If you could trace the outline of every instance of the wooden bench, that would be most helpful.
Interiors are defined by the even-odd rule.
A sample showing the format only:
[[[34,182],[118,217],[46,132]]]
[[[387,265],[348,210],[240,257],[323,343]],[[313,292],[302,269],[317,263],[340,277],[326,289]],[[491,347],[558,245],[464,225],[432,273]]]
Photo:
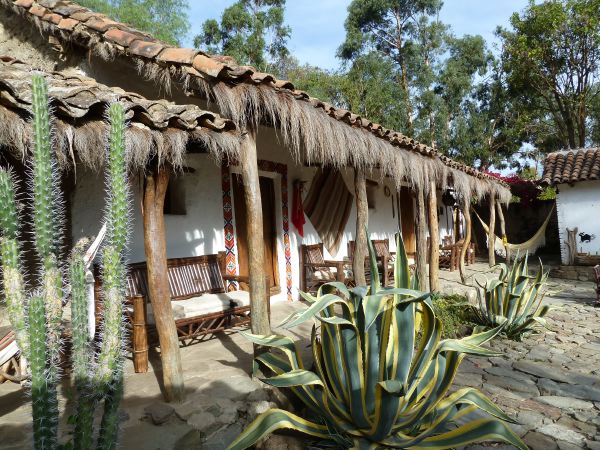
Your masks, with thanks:
[[[250,323],[250,297],[248,292],[244,291],[227,292],[226,281],[247,282],[247,277],[224,275],[225,261],[224,252],[216,255],[207,255],[195,257],[168,259],[167,264],[172,307],[179,340],[186,346],[204,336],[222,331],[234,325],[241,325]],[[132,347],[135,370],[139,372],[147,372],[148,356],[148,342],[157,344],[157,334],[148,293],[149,293],[146,262],[129,265],[126,296],[128,304],[127,313],[129,317],[132,330]]]

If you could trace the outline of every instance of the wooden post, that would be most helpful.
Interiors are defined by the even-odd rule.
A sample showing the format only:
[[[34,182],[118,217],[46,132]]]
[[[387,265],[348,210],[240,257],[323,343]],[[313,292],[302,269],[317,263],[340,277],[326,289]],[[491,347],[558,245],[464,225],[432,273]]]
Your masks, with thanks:
[[[502,237],[502,241],[505,248],[505,252],[506,262],[509,263],[510,261],[510,251],[508,247],[508,242],[506,233],[505,222],[502,206],[500,201],[497,198],[496,202],[497,212],[500,224],[500,229]]]
[[[470,199],[464,199],[463,213],[465,220],[465,234],[463,242],[461,249],[459,261],[459,268],[461,280],[464,285],[466,280],[465,265],[465,259],[470,246],[471,238],[471,220],[470,203]]]
[[[427,290],[427,255],[426,224],[426,209],[423,188],[418,188],[416,192],[416,260],[417,274],[419,281],[419,289],[423,291]]]
[[[357,286],[362,286],[367,285],[365,273],[365,261],[367,254],[367,236],[366,232],[368,225],[368,206],[366,190],[366,178],[364,170],[355,169],[355,182],[356,210],[357,214],[356,219],[356,229],[354,254],[352,262],[354,279]]]
[[[132,348],[134,367],[135,373],[146,373],[148,370],[148,351],[147,326],[147,318],[145,298],[142,296],[137,296],[133,298],[132,343]]]
[[[429,205],[429,221],[430,243],[429,270],[429,275],[430,291],[435,292],[439,290],[439,231],[437,197],[436,185],[434,181],[430,181],[429,186],[429,193],[428,197]]]
[[[490,194],[489,211],[489,223],[488,244],[488,248],[489,266],[491,267],[495,265],[495,237],[496,239],[495,230],[495,220],[496,202],[494,194]]]
[[[169,169],[164,166],[161,170],[157,167],[146,176],[143,203],[144,243],[148,273],[149,292],[159,338],[163,375],[165,401],[184,401],[184,386],[178,336],[171,306],[167,267],[166,244],[163,209],[165,196],[169,179]]]
[[[263,229],[262,201],[260,187],[256,143],[256,130],[249,127],[243,135],[240,154],[240,163],[247,216],[247,232],[249,279],[251,318],[251,329],[253,334],[264,335],[271,335],[269,319],[269,295],[266,288],[265,253]],[[260,350],[255,346],[255,355]]]

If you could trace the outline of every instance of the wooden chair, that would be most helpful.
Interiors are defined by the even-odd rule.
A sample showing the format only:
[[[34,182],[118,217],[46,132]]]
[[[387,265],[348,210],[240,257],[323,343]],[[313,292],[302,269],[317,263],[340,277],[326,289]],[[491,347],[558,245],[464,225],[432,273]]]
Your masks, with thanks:
[[[395,257],[395,253],[389,251],[389,240],[385,239],[383,240],[371,240],[375,251],[378,262],[378,268],[384,286],[387,286],[394,276],[393,272],[394,272],[393,262]],[[348,241],[348,253],[351,260],[354,260],[355,245],[355,241]],[[365,260],[365,273],[368,283],[370,279],[370,264],[367,256]]]
[[[600,265],[596,265],[594,268],[594,272],[596,284],[596,306],[600,306]]]
[[[382,240],[372,240],[372,243],[379,261],[380,269],[380,273],[382,273],[383,279],[383,285],[386,286],[393,280],[394,276],[394,268],[395,252],[390,252],[389,247],[389,239],[384,239]]]
[[[323,243],[309,245],[301,245],[300,257],[301,271],[301,291],[306,292],[315,293],[321,285],[334,281],[339,281],[344,283],[349,286],[354,286],[354,282],[352,278],[348,273],[352,263],[347,261],[341,261],[325,260],[324,256]]]

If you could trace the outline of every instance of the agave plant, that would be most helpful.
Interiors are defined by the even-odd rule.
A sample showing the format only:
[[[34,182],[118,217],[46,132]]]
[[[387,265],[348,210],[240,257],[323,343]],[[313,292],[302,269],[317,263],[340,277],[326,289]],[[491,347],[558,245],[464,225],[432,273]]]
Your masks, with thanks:
[[[547,305],[542,306],[543,297],[541,290],[548,277],[548,271],[544,272],[541,260],[539,270],[535,276],[529,274],[528,265],[528,254],[523,257],[517,257],[511,268],[504,264],[499,264],[494,267],[500,267],[500,276],[496,279],[487,280],[484,284],[477,282],[481,289],[477,289],[479,307],[475,309],[478,322],[487,327],[495,327],[502,326],[502,333],[511,339],[520,340],[525,336],[535,331],[537,325],[547,326],[544,317],[551,308]]]
[[[452,382],[461,361],[466,354],[490,356],[496,354],[480,346],[500,332],[498,328],[461,339],[441,340],[441,322],[435,317],[429,294],[415,290],[416,280],[411,277],[403,242],[399,239],[393,287],[382,287],[379,281],[374,249],[369,247],[372,278],[370,286],[357,287],[351,290],[340,283],[330,283],[320,288],[316,296],[301,294],[311,304],[307,309],[293,314],[283,323],[288,329],[312,318],[316,319],[311,338],[314,363],[312,371],[307,369],[294,342],[289,337],[281,335],[261,336],[246,334],[250,341],[276,350],[257,356],[258,363],[276,375],[262,381],[272,386],[290,388],[306,406],[308,419],[280,409],[272,409],[257,417],[230,446],[231,450],[245,449],[275,430],[285,428],[292,429],[341,448],[364,449],[410,448],[437,449],[456,447],[477,441],[499,439],[522,449],[527,448],[506,424],[512,420],[478,390],[468,387],[449,393]],[[478,409],[490,416],[471,421],[467,416]]]

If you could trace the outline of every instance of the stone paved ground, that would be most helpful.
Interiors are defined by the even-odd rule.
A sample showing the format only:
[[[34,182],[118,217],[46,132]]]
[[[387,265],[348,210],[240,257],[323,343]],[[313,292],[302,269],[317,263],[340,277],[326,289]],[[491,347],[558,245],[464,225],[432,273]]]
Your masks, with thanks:
[[[495,358],[469,358],[462,363],[455,381],[457,385],[479,387],[520,424],[512,427],[532,449],[549,450],[589,449],[600,450],[600,308],[592,306],[594,283],[551,279],[548,284],[549,293],[544,300],[558,307],[548,314],[548,331],[541,335],[528,338],[521,343],[499,338],[492,342],[490,346],[505,355]],[[481,277],[487,270],[485,265],[477,264],[476,270]],[[446,283],[450,283],[456,275],[445,272]],[[461,290],[460,286],[455,285],[453,290]]]
[[[550,286],[553,293],[546,300],[562,308],[550,313],[549,330],[543,336],[532,337],[520,343],[499,339],[491,345],[505,355],[497,358],[472,358],[464,361],[456,379],[458,385],[480,387],[511,416],[520,422],[513,427],[525,440],[532,449],[600,449],[600,309],[590,306],[593,287],[592,283],[572,282],[558,283],[553,279]],[[131,361],[127,363],[123,419],[123,449],[190,449],[199,448],[221,450],[238,433],[251,417],[275,404],[285,403],[286,399],[274,391],[266,391],[263,385],[250,379],[251,345],[237,333],[232,333],[183,349],[182,353],[187,393],[186,401],[179,405],[163,404],[158,381],[160,370],[156,357],[148,374],[133,374]],[[17,385],[6,383],[0,386],[0,450],[15,450],[30,447],[31,417],[30,404]],[[465,292],[466,288],[457,282],[458,273],[441,271],[443,288],[449,292]],[[278,323],[300,304],[283,304],[273,306],[273,322]],[[303,448],[297,444],[277,438],[270,441],[269,448],[282,449]],[[291,331],[297,339],[309,337],[310,324]],[[66,386],[62,391],[61,410],[69,406],[70,391]],[[471,274],[484,275],[487,269],[482,263],[469,268]]]

